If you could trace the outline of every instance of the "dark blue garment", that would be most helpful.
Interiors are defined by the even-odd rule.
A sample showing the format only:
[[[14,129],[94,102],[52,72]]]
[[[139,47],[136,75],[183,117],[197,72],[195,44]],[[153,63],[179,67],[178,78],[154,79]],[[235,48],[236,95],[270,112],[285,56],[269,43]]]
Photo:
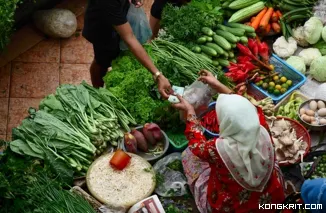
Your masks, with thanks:
[[[321,178],[317,179],[311,180],[306,180],[302,186],[301,191],[301,196],[305,204],[320,204],[324,205],[322,210],[317,210],[311,209],[309,210],[313,213],[319,213],[326,212],[326,178]]]

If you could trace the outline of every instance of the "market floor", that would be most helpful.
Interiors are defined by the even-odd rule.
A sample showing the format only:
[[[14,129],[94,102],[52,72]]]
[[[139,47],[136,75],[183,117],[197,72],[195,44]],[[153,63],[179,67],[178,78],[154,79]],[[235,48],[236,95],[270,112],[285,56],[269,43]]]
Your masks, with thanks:
[[[28,114],[29,107],[38,107],[40,100],[49,94],[55,92],[56,87],[64,83],[77,84],[84,80],[90,84],[89,66],[93,59],[93,52],[92,45],[82,37],[81,32],[83,28],[84,13],[86,8],[87,0],[66,0],[56,7],[70,10],[76,15],[78,23],[78,28],[76,34],[67,39],[48,39],[31,24],[24,27],[19,30],[12,36],[12,40],[7,49],[0,57],[0,139],[2,139],[10,141],[12,128],[18,126],[21,122]],[[146,0],[144,3],[144,8],[147,15],[149,15],[150,8],[153,0]]]

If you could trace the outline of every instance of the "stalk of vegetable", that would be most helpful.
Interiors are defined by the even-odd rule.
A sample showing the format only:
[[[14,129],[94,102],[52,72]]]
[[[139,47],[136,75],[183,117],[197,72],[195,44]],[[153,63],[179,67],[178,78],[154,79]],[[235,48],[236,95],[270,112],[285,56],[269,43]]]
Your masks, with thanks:
[[[192,80],[196,80],[198,75],[198,70],[205,69],[211,72],[224,84],[232,88],[232,84],[222,71],[217,70],[210,60],[205,59],[203,56],[200,56],[186,48],[181,45],[171,42],[159,39],[152,42],[153,50],[154,55],[159,58],[165,59],[165,60],[169,58],[178,68],[184,75],[188,78]]]

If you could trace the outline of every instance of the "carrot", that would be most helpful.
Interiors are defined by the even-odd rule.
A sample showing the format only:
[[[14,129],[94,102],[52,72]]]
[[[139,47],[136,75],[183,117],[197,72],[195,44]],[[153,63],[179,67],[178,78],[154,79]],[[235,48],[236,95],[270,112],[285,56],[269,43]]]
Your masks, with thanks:
[[[250,22],[253,22],[254,21],[256,17],[253,16],[250,20]]]
[[[272,23],[272,28],[275,33],[280,33],[281,32],[281,28],[279,24],[277,23]]]
[[[252,27],[256,30],[258,27],[261,20],[265,14],[267,10],[266,6],[260,13],[259,11],[259,13],[255,18],[255,19],[251,24]]]
[[[282,18],[282,14],[278,9],[276,12],[279,18]]]
[[[271,22],[277,22],[279,18],[277,13],[278,12],[274,11],[271,17]]]
[[[270,7],[265,14],[261,20],[259,26],[259,28],[263,30],[266,29],[269,23],[269,22],[274,10],[272,7]]]
[[[244,23],[244,25],[246,25],[251,26],[251,22],[248,22]]]
[[[265,29],[265,33],[268,34],[270,32],[271,28],[271,24],[268,23]]]

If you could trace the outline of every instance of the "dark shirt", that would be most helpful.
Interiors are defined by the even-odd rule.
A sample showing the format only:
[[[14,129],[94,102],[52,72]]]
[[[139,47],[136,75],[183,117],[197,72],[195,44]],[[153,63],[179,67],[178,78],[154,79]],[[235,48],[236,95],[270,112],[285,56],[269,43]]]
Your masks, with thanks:
[[[104,41],[107,42],[119,42],[119,37],[115,30],[114,30],[113,26],[118,26],[127,23],[127,16],[128,10],[130,6],[129,0],[88,0],[88,5],[86,10],[84,23],[83,36],[92,43]]]
[[[170,3],[174,5],[179,7],[183,4],[181,0],[154,0],[154,2],[151,8],[151,15],[155,18],[161,20],[161,17],[164,6],[168,3]]]

